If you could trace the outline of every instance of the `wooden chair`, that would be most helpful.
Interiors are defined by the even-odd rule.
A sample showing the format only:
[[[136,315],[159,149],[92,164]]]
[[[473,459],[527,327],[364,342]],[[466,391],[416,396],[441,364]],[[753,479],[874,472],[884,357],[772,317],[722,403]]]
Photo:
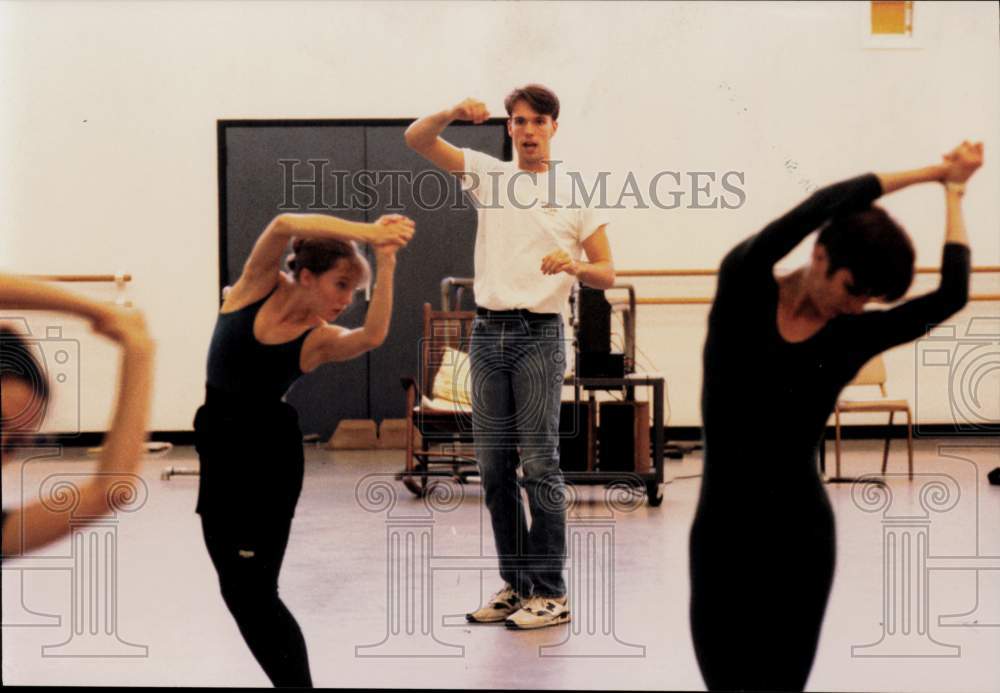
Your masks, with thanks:
[[[854,386],[877,386],[880,390],[882,399],[862,400],[840,399],[835,406],[835,442],[836,476],[840,477],[841,434],[840,417],[842,413],[858,413],[889,412],[888,428],[884,445],[882,465],[882,474],[886,472],[894,416],[896,412],[905,412],[907,421],[908,476],[912,481],[913,473],[912,414],[908,401],[904,399],[889,399],[885,385],[887,377],[883,358],[879,355],[872,359],[862,368],[849,385]]]
[[[456,352],[468,354],[475,311],[433,310],[428,302],[423,305],[423,335],[420,347],[420,366],[417,378],[407,377],[400,379],[406,394],[406,454],[404,470],[397,476],[411,492],[420,497],[426,494],[431,476],[449,476],[464,482],[469,476],[478,474],[473,448],[471,408],[457,401],[460,397],[450,399],[434,398],[434,381],[442,367],[452,369],[445,376],[451,376],[456,391],[470,388],[468,368],[459,368],[455,362]]]

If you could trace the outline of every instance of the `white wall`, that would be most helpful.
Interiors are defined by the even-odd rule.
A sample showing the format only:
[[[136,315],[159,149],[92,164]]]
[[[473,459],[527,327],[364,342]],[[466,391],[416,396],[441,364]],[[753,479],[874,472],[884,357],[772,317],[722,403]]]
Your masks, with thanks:
[[[874,50],[862,46],[866,3],[643,3],[639,4],[215,2],[28,2],[0,4],[0,147],[5,163],[0,169],[0,269],[28,273],[129,271],[136,277],[128,296],[145,310],[160,345],[153,429],[188,429],[202,392],[205,356],[217,302],[218,226],[215,126],[219,118],[413,118],[474,94],[502,114],[502,96],[514,85],[536,80],[554,87],[564,103],[554,154],[578,166],[648,177],[660,170],[745,171],[746,204],[737,210],[625,210],[615,214],[611,241],[619,268],[714,267],[727,248],[806,195],[809,187],[861,172],[927,165],[963,138],[985,140],[988,160],[967,194],[966,211],[976,264],[1000,264],[997,157],[1000,70],[995,3],[917,3],[918,50]],[[673,425],[698,425],[699,362],[707,307],[641,308],[638,342],[648,364],[668,375]],[[82,428],[95,431],[105,425],[113,390],[114,353],[69,323],[64,334],[81,340]],[[892,196],[884,204],[913,233],[921,265],[937,264],[943,228],[942,195],[929,185]],[[915,371],[912,345],[890,354],[891,390],[910,397],[918,380],[925,420],[950,421],[945,378]],[[637,281],[641,295],[711,292],[711,282]],[[961,327],[971,314],[998,315],[995,303],[970,306],[957,320]],[[977,277],[973,290],[998,292],[998,281]],[[35,332],[54,320],[33,318]]]

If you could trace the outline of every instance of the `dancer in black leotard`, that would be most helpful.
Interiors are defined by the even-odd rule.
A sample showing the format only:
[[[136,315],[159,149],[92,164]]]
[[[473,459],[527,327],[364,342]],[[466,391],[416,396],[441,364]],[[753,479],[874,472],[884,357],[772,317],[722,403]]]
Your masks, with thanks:
[[[889,348],[913,340],[960,309],[967,299],[970,260],[960,206],[965,181],[982,163],[982,146],[965,143],[944,157],[943,164],[897,174],[869,174],[826,187],[731,251],[722,262],[705,345],[702,405],[705,445],[705,474],[690,540],[692,634],[701,671],[709,690],[802,690],[809,675],[832,582],[835,559],[834,518],[816,468],[815,453],[839,393],[868,359]],[[861,312],[868,300],[894,301],[904,294],[912,279],[914,254],[906,234],[880,209],[869,205],[881,195],[915,183],[937,181],[946,184],[947,226],[939,289],[886,311]],[[775,264],[824,222],[809,265],[779,280],[772,275]],[[782,435],[761,441],[760,432],[779,422]]]
[[[295,410],[281,399],[298,377],[325,362],[348,360],[379,346],[387,335],[392,309],[392,286],[396,251],[408,242],[414,231],[413,221],[397,215],[382,217],[374,224],[353,223],[325,215],[280,214],[258,239],[238,281],[226,295],[211,340],[205,401],[195,417],[196,444],[201,464],[198,504],[206,546],[219,576],[222,595],[253,655],[275,686],[312,686],[306,649],[300,628],[278,595],[278,577],[303,479],[302,437]],[[364,326],[352,331],[330,324],[349,305],[356,289],[367,281],[369,268],[353,241],[374,243],[378,275]],[[279,270],[289,240],[293,236],[292,277]]]

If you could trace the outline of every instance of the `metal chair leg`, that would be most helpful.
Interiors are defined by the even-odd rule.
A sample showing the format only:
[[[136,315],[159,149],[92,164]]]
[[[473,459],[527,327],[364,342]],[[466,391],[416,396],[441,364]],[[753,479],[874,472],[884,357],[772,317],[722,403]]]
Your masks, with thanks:
[[[906,411],[907,421],[907,439],[908,461],[908,470],[909,480],[913,480],[913,451],[912,428],[912,415],[909,406]]]
[[[839,409],[835,407],[835,477],[840,479],[841,473],[841,438],[840,415]]]
[[[884,475],[887,470],[887,463],[889,452],[892,432],[891,428],[893,424],[894,416],[895,411],[890,411],[889,414],[888,428],[884,444],[884,448],[882,464],[882,474]]]

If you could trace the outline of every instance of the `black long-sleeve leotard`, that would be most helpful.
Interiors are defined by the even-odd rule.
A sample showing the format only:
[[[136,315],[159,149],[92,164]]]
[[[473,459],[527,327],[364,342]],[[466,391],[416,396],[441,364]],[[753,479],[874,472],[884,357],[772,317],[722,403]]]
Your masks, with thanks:
[[[829,218],[867,207],[883,193],[877,176],[868,174],[826,187],[733,249],[722,261],[703,354],[702,410],[705,447],[705,471],[691,539],[691,623],[699,665],[710,689],[800,690],[808,678],[832,581],[835,558],[834,518],[816,468],[815,452],[840,391],[871,357],[891,347],[915,339],[959,310],[967,300],[970,252],[965,245],[949,244],[944,247],[940,285],[935,291],[886,310],[837,316],[806,341],[791,343],[782,339],[777,326],[779,287],[773,273],[774,264]]]

